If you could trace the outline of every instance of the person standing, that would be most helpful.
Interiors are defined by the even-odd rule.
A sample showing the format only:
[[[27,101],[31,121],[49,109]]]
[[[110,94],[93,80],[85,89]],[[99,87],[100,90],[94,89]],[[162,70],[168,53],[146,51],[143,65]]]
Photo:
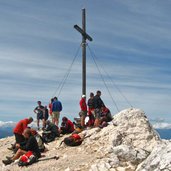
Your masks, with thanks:
[[[52,97],[51,100],[49,104],[49,113],[51,117],[52,120],[52,106],[54,99]]]
[[[52,104],[52,121],[57,127],[59,122],[60,113],[62,110],[62,103],[56,98],[58,97],[54,97],[54,102]]]
[[[95,109],[94,100],[94,93],[91,92],[90,94],[90,98],[88,100],[88,115],[89,117],[88,126],[93,126],[94,125],[95,117],[95,111],[94,107]]]
[[[37,102],[38,106],[34,109],[34,113],[38,114],[37,115],[37,123],[38,131],[40,129],[39,124],[40,120],[43,120],[43,116],[45,112],[45,110],[44,106],[41,105],[41,101],[39,101]]]
[[[45,129],[46,125],[46,120],[48,120],[49,114],[49,109],[48,111],[47,106],[44,106],[43,120],[43,129]]]
[[[102,106],[105,106],[100,96],[101,96],[101,91],[98,90],[96,93],[96,96],[94,96],[94,101],[95,115],[95,119],[94,126],[97,127],[99,126],[100,122],[100,118],[101,110]]]
[[[81,112],[80,110],[79,114],[81,119],[81,127],[84,128],[85,126],[85,119],[87,115],[87,108],[86,99],[86,95],[82,95],[82,97],[79,103],[80,105]]]

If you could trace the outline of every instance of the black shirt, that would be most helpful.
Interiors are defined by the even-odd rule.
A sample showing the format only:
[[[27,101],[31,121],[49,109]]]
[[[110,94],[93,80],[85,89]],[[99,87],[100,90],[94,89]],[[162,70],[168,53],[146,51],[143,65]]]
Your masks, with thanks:
[[[94,99],[95,98],[89,98],[88,103],[89,110],[90,109],[94,109],[95,108]]]
[[[94,95],[94,105],[95,109],[98,109],[96,108],[101,109],[102,106],[104,106],[104,104],[100,97],[101,96],[96,95],[95,97]]]
[[[42,109],[43,111],[44,107],[45,106],[39,105],[41,106],[37,106],[34,110],[38,111],[37,112],[37,114],[38,114],[41,115],[39,114],[43,115]]]
[[[39,158],[41,155],[39,149],[38,144],[34,136],[31,136],[26,140],[25,145],[24,145],[19,148],[26,151],[31,151]]]

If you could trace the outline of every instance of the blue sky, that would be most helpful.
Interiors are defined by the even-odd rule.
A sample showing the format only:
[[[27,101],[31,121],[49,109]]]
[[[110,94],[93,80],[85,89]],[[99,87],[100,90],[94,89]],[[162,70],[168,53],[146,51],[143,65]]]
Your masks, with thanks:
[[[31,116],[35,117],[33,110],[36,106],[36,101],[41,100],[43,105],[47,105],[50,99],[64,77],[75,55],[81,41],[81,35],[72,27],[76,24],[81,25],[81,9],[86,6],[87,14],[87,31],[93,38],[93,42],[88,42],[89,46],[95,54],[99,64],[111,76],[113,80],[134,107],[143,109],[149,118],[154,120],[161,118],[171,124],[171,113],[170,109],[171,97],[171,48],[171,22],[170,18],[171,14],[171,1],[167,0],[163,1],[159,0],[129,0],[125,1],[115,0],[108,1],[102,0],[89,0],[85,1],[77,0],[64,1],[56,0],[0,0],[0,121],[18,121],[24,117]],[[79,109],[79,101],[81,94],[81,51],[80,52],[58,99],[63,103],[63,110],[61,114],[71,118],[77,116]],[[87,50],[87,96],[90,91],[96,92],[99,88],[102,92],[102,98],[113,114],[118,113],[104,85],[94,64],[88,49]],[[120,110],[130,107],[110,81],[102,70],[104,77],[112,96],[116,102],[119,109]]]

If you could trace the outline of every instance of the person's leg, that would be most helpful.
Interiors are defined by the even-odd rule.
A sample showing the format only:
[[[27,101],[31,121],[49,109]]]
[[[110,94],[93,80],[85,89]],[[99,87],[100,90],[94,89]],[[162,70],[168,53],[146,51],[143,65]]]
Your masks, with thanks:
[[[81,125],[84,129],[85,125],[85,116],[83,114],[81,117]]]
[[[20,149],[19,148],[17,152],[14,156],[14,158],[13,156],[11,160],[14,161],[24,154],[26,154],[28,152]]]
[[[59,112],[55,112],[55,118],[54,116],[55,120],[55,125],[58,126],[59,122]]]
[[[53,112],[52,115],[52,123],[55,124],[55,112]]]
[[[15,161],[17,159],[24,154],[25,154],[28,152],[23,150],[19,149],[18,149],[16,153],[12,158],[10,157],[9,156],[7,160],[2,160],[2,162],[6,165],[8,165]]]
[[[38,113],[37,116],[37,126],[39,130],[39,118],[40,120],[39,116],[40,117]]]
[[[46,118],[42,119],[43,127],[42,129],[45,129],[46,125],[46,120],[44,119]]]
[[[100,110],[99,109],[95,109],[95,119],[94,126],[97,127],[100,125]]]
[[[24,140],[25,142],[25,140],[24,136],[16,133],[14,133],[16,142],[18,144],[22,143]]]

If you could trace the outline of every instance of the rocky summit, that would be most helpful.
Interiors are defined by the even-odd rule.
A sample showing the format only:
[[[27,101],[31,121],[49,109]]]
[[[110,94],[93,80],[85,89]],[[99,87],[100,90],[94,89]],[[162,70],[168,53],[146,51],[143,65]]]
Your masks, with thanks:
[[[149,122],[145,114],[142,110],[138,109],[130,108],[132,109],[127,109],[120,112],[113,117],[113,121],[106,127],[102,129],[98,128],[89,129],[82,132],[80,134],[84,139],[83,143],[79,146],[75,147],[69,147],[64,144],[60,145],[65,136],[58,138],[53,142],[46,145],[47,151],[42,154],[46,157],[59,156],[58,160],[53,159],[44,161],[40,161],[30,166],[22,168],[23,171],[28,171],[32,170],[41,171],[157,171],[164,170],[168,171],[171,170],[171,141],[161,140],[157,132],[153,128]],[[5,159],[5,156],[8,156],[12,153],[7,149],[14,141],[14,137],[9,137],[0,140],[0,160]],[[0,169],[4,171],[19,171],[21,168],[19,168],[16,162],[8,166],[4,166],[0,161]]]

